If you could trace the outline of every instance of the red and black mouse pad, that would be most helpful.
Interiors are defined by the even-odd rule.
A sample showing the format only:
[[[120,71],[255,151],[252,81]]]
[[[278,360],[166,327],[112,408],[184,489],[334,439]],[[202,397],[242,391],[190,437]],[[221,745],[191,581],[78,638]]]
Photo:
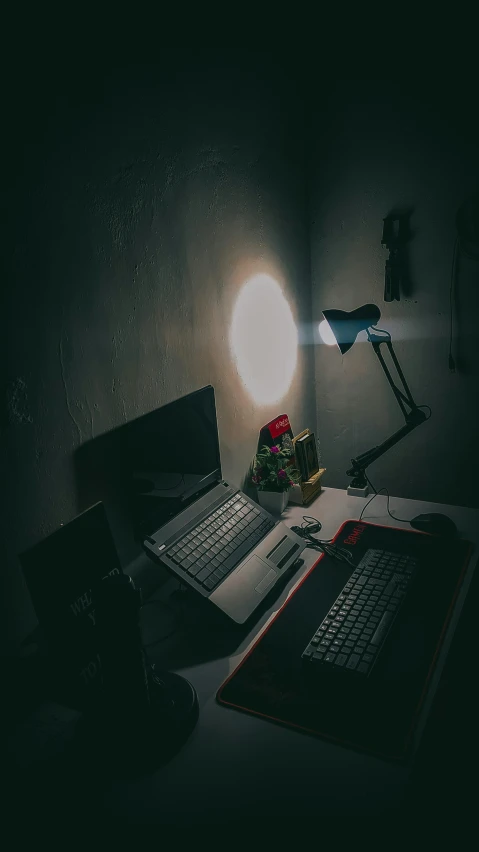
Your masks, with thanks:
[[[350,565],[325,555],[316,562],[237,668],[218,691],[217,698],[220,703],[290,727],[394,760],[406,760],[409,754],[418,717],[472,549],[470,542],[433,537],[419,532],[380,526],[351,520],[342,525],[333,542],[349,549],[356,565],[370,547],[417,556],[420,566],[416,580],[401,609],[373,670],[367,679],[348,672],[324,670],[302,662],[301,654],[352,573]]]

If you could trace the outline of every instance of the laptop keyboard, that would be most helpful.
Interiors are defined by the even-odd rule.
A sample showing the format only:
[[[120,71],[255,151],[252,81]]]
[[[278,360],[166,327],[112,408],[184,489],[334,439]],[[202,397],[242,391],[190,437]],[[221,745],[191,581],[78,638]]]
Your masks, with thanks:
[[[265,535],[275,524],[273,519],[264,517],[260,510],[253,506],[240,493],[221,506],[202,522],[191,530],[165,554],[206,590],[211,591],[236,567],[241,560]]]

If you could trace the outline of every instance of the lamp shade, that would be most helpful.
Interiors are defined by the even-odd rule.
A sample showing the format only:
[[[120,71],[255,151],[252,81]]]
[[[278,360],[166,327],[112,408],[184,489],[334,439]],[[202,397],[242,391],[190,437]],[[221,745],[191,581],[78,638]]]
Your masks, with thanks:
[[[381,316],[379,308],[373,304],[367,304],[349,312],[331,309],[322,311],[323,315],[329,326],[337,344],[342,354],[348,351],[353,345],[359,332],[367,329],[372,326],[377,324]]]

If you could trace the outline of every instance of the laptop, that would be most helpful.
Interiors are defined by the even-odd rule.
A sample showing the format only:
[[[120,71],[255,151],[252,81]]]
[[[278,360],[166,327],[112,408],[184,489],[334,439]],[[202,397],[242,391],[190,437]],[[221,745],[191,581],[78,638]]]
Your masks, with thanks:
[[[218,607],[237,623],[243,624],[298,558],[306,543],[285,525],[251,500],[235,485],[222,478],[214,389],[208,386],[163,407],[136,421],[138,427],[130,431],[129,457],[135,460],[133,480],[135,524],[147,531],[142,545],[150,558],[163,565],[184,583]]]

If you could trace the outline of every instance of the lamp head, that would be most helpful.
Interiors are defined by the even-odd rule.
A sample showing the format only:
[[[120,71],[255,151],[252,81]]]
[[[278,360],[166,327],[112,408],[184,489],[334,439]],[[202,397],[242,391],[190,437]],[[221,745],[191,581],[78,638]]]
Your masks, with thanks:
[[[319,331],[325,343],[331,344],[336,343],[343,354],[349,350],[354,343],[359,332],[367,329],[377,324],[381,316],[379,308],[373,304],[367,304],[349,312],[331,309],[322,311],[325,321],[320,324]]]

